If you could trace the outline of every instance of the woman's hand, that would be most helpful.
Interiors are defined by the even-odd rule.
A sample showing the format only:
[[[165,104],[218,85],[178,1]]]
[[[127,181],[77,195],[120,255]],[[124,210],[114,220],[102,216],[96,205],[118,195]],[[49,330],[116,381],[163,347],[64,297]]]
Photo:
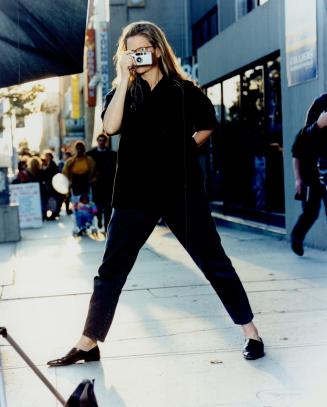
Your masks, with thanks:
[[[130,71],[132,67],[133,67],[135,63],[133,58],[131,54],[132,54],[132,51],[126,51],[120,56],[119,61],[119,63],[120,71],[122,79],[131,77],[130,76]]]
[[[323,111],[320,115],[317,121],[317,124],[319,128],[322,128],[327,126],[327,112]]]
[[[295,190],[296,194],[301,195],[302,195],[304,185],[302,179],[298,178],[295,181]]]

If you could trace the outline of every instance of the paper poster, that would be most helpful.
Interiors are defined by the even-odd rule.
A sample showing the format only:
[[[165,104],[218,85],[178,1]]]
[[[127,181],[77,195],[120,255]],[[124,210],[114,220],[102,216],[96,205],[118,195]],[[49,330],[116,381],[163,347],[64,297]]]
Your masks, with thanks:
[[[39,183],[23,183],[21,184],[13,184],[9,185],[10,199],[10,203],[19,205],[19,221],[21,229],[34,228],[38,228],[42,227],[42,214],[41,205],[40,190]]]

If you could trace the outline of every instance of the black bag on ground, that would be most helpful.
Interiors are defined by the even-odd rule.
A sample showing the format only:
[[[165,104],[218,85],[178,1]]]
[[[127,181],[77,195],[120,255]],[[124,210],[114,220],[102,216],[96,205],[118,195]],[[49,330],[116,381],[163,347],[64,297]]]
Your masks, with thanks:
[[[64,407],[98,407],[96,397],[94,391],[94,380],[92,381],[86,379],[78,385],[66,403]]]
[[[27,364],[47,387],[57,399],[63,407],[98,407],[94,391],[94,381],[86,380],[80,383],[66,403],[65,400],[62,396],[33,362],[26,354],[23,350],[8,333],[5,327],[0,327],[0,336],[2,336],[8,341]]]

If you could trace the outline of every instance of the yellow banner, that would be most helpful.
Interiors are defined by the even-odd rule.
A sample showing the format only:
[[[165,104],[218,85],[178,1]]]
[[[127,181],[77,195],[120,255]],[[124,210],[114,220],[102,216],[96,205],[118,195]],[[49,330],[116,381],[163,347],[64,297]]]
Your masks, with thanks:
[[[81,115],[80,106],[80,100],[79,83],[79,79],[78,75],[74,74],[76,75],[71,75],[71,89],[72,105],[71,118],[74,119],[79,119]]]

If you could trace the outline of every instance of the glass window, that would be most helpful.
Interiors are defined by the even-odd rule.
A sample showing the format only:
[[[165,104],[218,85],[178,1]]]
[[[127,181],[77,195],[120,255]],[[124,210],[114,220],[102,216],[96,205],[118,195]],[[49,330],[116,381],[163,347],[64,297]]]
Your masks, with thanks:
[[[236,0],[236,7],[237,19],[238,19],[245,15],[254,9],[255,6],[254,1],[255,0]]]
[[[193,51],[193,55],[196,55],[196,50],[205,43],[218,34],[218,9],[216,5],[213,9],[212,9],[193,25],[192,30]]]
[[[243,170],[241,166],[242,148],[241,113],[241,85],[240,76],[238,75],[226,80],[222,83],[223,95],[223,113],[224,123],[222,129],[222,153],[221,157],[222,179],[222,187],[224,199],[224,204],[228,206],[241,206],[242,204],[239,199],[240,194],[239,190],[242,183],[241,179]]]
[[[218,123],[218,126],[209,139],[208,160],[209,175],[207,178],[207,190],[210,200],[215,201],[223,201],[222,192],[222,158],[221,156],[223,152],[222,147],[222,135],[221,131],[222,115],[222,87],[221,82],[207,88],[207,95],[214,106]]]
[[[218,121],[218,127],[211,137],[207,159],[208,163],[207,167],[210,173],[207,179],[209,183],[207,188],[210,200],[221,201],[226,214],[230,214],[278,226],[285,227],[283,152],[281,91],[280,74],[280,56],[269,57],[263,62],[243,71],[241,69],[240,74],[207,88],[207,94],[215,108]]]
[[[221,90],[221,84],[219,83],[207,88],[207,95],[211,101],[215,108],[217,120],[221,122],[222,99]]]
[[[229,122],[234,120],[238,120],[240,115],[240,76],[236,76],[231,78],[224,81],[223,84],[223,98],[224,104],[225,120]]]
[[[266,98],[267,124],[266,128],[267,134],[266,170],[267,176],[266,184],[267,194],[267,210],[278,213],[284,213],[285,209],[284,202],[284,182],[283,159],[282,115],[281,110],[281,95],[280,72],[280,57],[267,62],[267,77]]]
[[[243,162],[244,174],[245,194],[243,202],[246,207],[260,209],[264,209],[266,205],[266,193],[265,188],[266,172],[265,167],[266,163],[265,156],[266,144],[264,126],[265,115],[264,106],[264,71],[263,66],[258,66],[253,69],[245,71],[242,77],[242,108],[243,134],[246,140],[244,147]]]

